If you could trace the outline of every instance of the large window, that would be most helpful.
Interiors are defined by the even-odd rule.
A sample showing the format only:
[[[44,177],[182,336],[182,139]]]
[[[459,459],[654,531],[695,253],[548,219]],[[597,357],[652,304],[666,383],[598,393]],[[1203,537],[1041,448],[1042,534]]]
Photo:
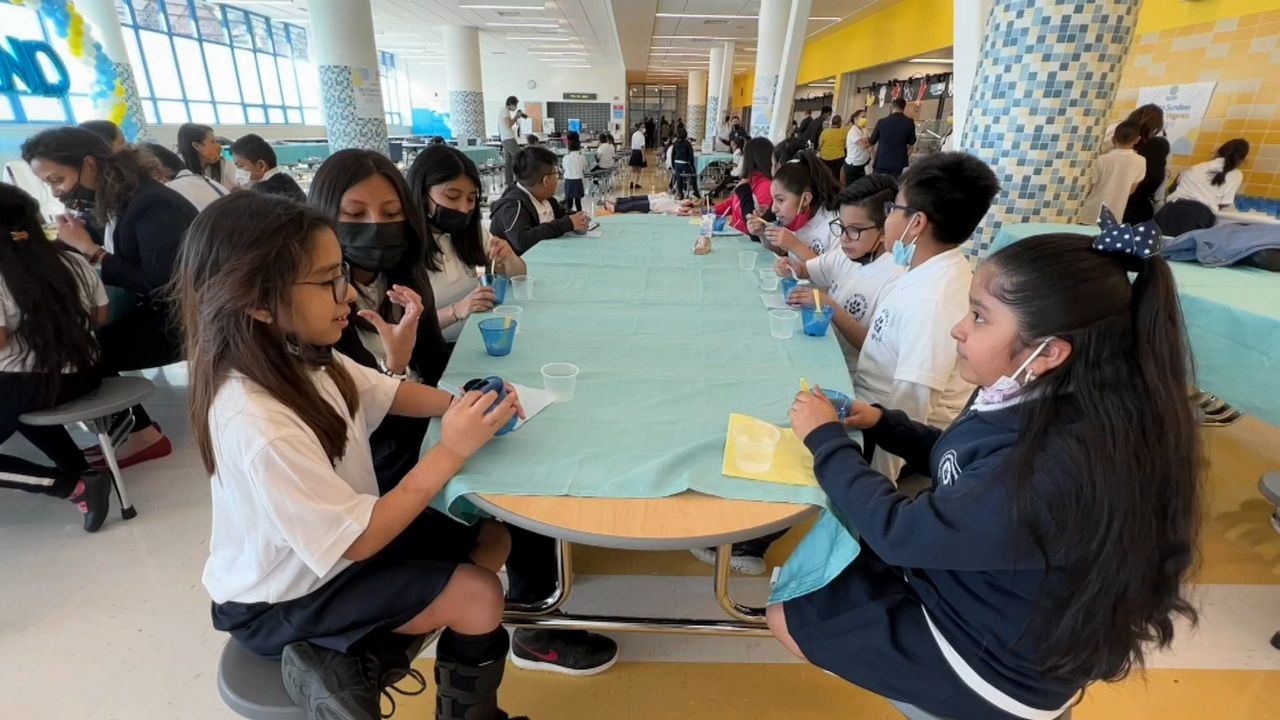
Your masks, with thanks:
[[[66,65],[71,79],[71,84],[68,95],[61,97],[43,97],[11,92],[0,94],[0,122],[9,123],[66,124],[75,121],[76,117],[93,118],[93,104],[89,97],[92,82],[76,65],[76,61],[65,51],[65,41],[57,37],[50,22],[30,8],[0,2],[0,23],[5,35],[18,38],[42,40],[54,48]],[[14,82],[21,87],[22,81],[15,76]],[[57,77],[54,73],[47,72],[49,78]]]
[[[389,125],[411,125],[411,113],[408,83],[408,74],[405,68],[398,69],[395,54],[379,51],[379,73],[386,120]]]
[[[308,56],[308,41],[305,29],[231,6],[209,4],[200,0],[117,0],[117,7],[146,117],[150,123],[178,124],[188,122],[211,124],[322,124],[317,73]]]

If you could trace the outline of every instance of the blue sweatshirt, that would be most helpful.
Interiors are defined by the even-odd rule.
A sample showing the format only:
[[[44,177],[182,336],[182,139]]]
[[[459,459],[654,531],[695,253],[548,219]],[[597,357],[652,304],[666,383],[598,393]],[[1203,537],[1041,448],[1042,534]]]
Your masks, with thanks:
[[[912,421],[899,411],[885,410],[880,422],[865,433],[878,446],[901,457],[914,468],[929,468],[934,487],[913,499],[901,493],[886,477],[870,469],[857,446],[837,422],[817,428],[804,440],[814,456],[816,478],[832,502],[857,531],[860,540],[888,564],[899,567],[921,601],[927,617],[959,656],[980,678],[1009,697],[1031,707],[1048,710],[1064,706],[1087,680],[1046,677],[1035,666],[1038,649],[1028,631],[1041,587],[1061,579],[1067,561],[1058,556],[1047,569],[1031,535],[1015,520],[1013,483],[1001,466],[1017,443],[1020,426],[1017,406],[979,412],[971,409],[944,431]],[[1070,481],[1070,471],[1061,460],[1064,438],[1057,438],[1041,448],[1032,481],[1032,497],[1052,496],[1052,484]],[[1043,520],[1051,517],[1042,506],[1036,510]]]

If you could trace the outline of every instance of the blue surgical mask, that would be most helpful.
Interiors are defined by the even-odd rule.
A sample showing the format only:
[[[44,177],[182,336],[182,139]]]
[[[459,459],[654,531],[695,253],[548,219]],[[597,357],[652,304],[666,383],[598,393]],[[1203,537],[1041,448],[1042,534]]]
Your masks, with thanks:
[[[895,263],[899,266],[906,268],[910,267],[915,253],[918,234],[908,245],[904,241],[911,227],[911,221],[909,220],[908,225],[904,230],[900,238],[895,241],[892,248],[892,252]]]

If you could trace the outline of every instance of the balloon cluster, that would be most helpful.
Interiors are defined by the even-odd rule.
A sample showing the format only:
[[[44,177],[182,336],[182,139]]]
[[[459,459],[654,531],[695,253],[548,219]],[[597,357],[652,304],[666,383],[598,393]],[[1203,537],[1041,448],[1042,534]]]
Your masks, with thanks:
[[[95,78],[90,93],[96,109],[109,120],[119,126],[127,139],[135,139],[139,129],[137,118],[129,113],[125,96],[126,90],[113,61],[94,37],[90,26],[71,0],[0,0],[9,4],[31,8],[50,21],[56,34],[67,42],[69,53],[86,68],[93,71]]]

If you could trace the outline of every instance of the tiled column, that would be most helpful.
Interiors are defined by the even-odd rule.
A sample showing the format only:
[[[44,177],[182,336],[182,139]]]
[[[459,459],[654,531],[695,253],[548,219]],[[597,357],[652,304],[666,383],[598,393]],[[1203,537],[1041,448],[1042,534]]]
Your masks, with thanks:
[[[712,46],[709,55],[709,67],[707,88],[706,111],[702,147],[702,152],[711,152],[718,127],[718,115],[720,111],[720,96],[721,76],[725,69],[724,59],[725,55],[723,46]]]
[[[691,143],[696,143],[703,137],[705,125],[708,75],[706,70],[690,70],[688,76],[686,116],[686,127]]]
[[[1134,33],[1139,4],[1130,0],[993,0],[988,18],[961,146],[992,166],[1003,189],[966,250],[971,256],[984,257],[1001,226],[1006,223],[1045,222],[1072,222],[1083,200],[1086,177],[1117,90],[1125,57]]]
[[[370,0],[311,0],[308,6],[311,25],[311,47],[319,73],[321,95],[330,152],[348,148],[362,148],[387,153],[389,149],[388,134],[380,83]]]
[[[443,28],[450,112],[450,125],[453,131],[453,136],[461,145],[465,145],[465,140],[471,138],[483,139],[485,135],[485,125],[478,29],[474,27],[456,26],[447,26]]]

